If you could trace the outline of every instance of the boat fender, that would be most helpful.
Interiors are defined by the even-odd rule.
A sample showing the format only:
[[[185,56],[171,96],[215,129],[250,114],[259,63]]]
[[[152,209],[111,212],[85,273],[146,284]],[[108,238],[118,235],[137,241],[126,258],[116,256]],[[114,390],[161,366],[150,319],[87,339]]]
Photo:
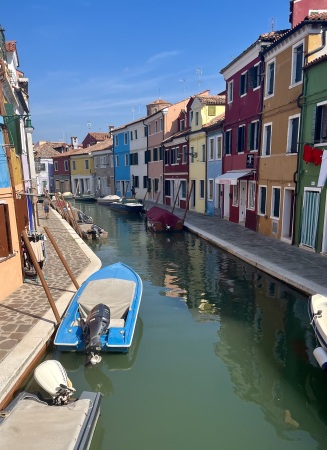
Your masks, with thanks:
[[[313,352],[313,354],[319,365],[324,371],[327,371],[327,354],[326,350],[322,347],[317,347]]]

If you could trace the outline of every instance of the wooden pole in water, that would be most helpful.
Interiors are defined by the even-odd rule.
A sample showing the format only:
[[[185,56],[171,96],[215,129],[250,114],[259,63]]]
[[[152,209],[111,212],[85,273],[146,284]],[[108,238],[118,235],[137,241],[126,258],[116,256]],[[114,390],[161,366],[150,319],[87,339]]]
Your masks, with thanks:
[[[173,207],[172,212],[173,214],[177,200],[181,186],[181,181],[179,184],[178,190],[176,194]]]
[[[57,323],[60,324],[61,320],[61,319],[54,301],[48,286],[46,282],[41,268],[37,260],[32,247],[30,243],[29,239],[25,230],[22,231],[22,236],[27,250],[29,254],[38,276],[41,282],[51,307],[56,319]]]
[[[187,202],[185,211],[183,219],[183,223],[184,223],[186,216],[186,214],[189,208],[189,203],[191,195],[194,185],[194,179],[192,182],[191,188],[188,194],[187,198]]]
[[[73,227],[75,230],[79,235],[82,239],[83,235],[82,232],[77,220],[76,219],[73,213],[73,210],[70,202],[68,202],[68,214],[70,215],[73,225]]]
[[[64,266],[67,272],[74,284],[77,290],[80,287],[76,279],[68,265],[65,259],[57,245],[48,227],[44,225],[44,229],[60,259]]]

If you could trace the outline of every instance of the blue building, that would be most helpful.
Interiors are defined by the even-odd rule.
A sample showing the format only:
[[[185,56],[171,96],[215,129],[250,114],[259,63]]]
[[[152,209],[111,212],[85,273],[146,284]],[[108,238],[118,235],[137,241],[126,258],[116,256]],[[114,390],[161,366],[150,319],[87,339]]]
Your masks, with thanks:
[[[127,129],[127,125],[122,126],[122,127],[112,130],[113,144],[114,166],[115,192],[116,195],[130,197],[132,196],[131,190],[132,188],[130,181],[131,177],[130,170],[130,139],[129,134]]]

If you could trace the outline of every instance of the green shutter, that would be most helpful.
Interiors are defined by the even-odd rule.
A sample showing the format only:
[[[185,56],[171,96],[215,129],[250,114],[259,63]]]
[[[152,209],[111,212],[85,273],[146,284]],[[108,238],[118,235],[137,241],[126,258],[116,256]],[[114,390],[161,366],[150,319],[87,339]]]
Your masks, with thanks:
[[[10,117],[5,117],[5,124],[7,125],[8,135],[9,141],[11,145],[15,147],[16,154],[21,155],[22,153],[21,131],[20,124],[20,118],[14,115],[13,105],[9,104],[5,104],[6,115]]]

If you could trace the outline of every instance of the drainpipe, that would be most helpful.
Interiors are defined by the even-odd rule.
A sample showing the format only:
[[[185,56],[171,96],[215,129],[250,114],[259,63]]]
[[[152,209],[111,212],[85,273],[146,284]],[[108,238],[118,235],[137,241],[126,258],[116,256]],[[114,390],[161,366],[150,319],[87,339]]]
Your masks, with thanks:
[[[295,245],[295,234],[296,216],[298,204],[298,197],[299,193],[298,191],[299,175],[300,159],[298,153],[297,163],[297,167],[295,172],[293,175],[293,181],[295,185],[295,198],[294,207],[293,224],[292,245]],[[321,27],[321,39],[322,43],[320,46],[304,55],[304,67],[307,63],[307,59],[311,56],[323,49],[326,45],[326,37],[327,27]],[[300,117],[302,117],[303,111],[302,112],[303,104],[303,100],[306,89],[307,80],[306,71],[302,69],[303,71],[303,75],[302,90],[301,94],[297,97],[297,105],[301,111]],[[302,138],[303,128],[303,124],[301,119],[300,123],[299,140],[299,145],[304,143]],[[301,220],[301,213],[299,218]]]
[[[146,153],[148,150],[148,128],[147,124],[143,123],[145,122],[143,121],[147,119],[143,119],[142,122],[144,126],[147,130],[146,135]],[[149,179],[148,174],[148,161],[146,164],[147,172],[146,170],[147,181],[146,194],[144,198],[145,199],[148,192],[149,185],[148,182]]]

